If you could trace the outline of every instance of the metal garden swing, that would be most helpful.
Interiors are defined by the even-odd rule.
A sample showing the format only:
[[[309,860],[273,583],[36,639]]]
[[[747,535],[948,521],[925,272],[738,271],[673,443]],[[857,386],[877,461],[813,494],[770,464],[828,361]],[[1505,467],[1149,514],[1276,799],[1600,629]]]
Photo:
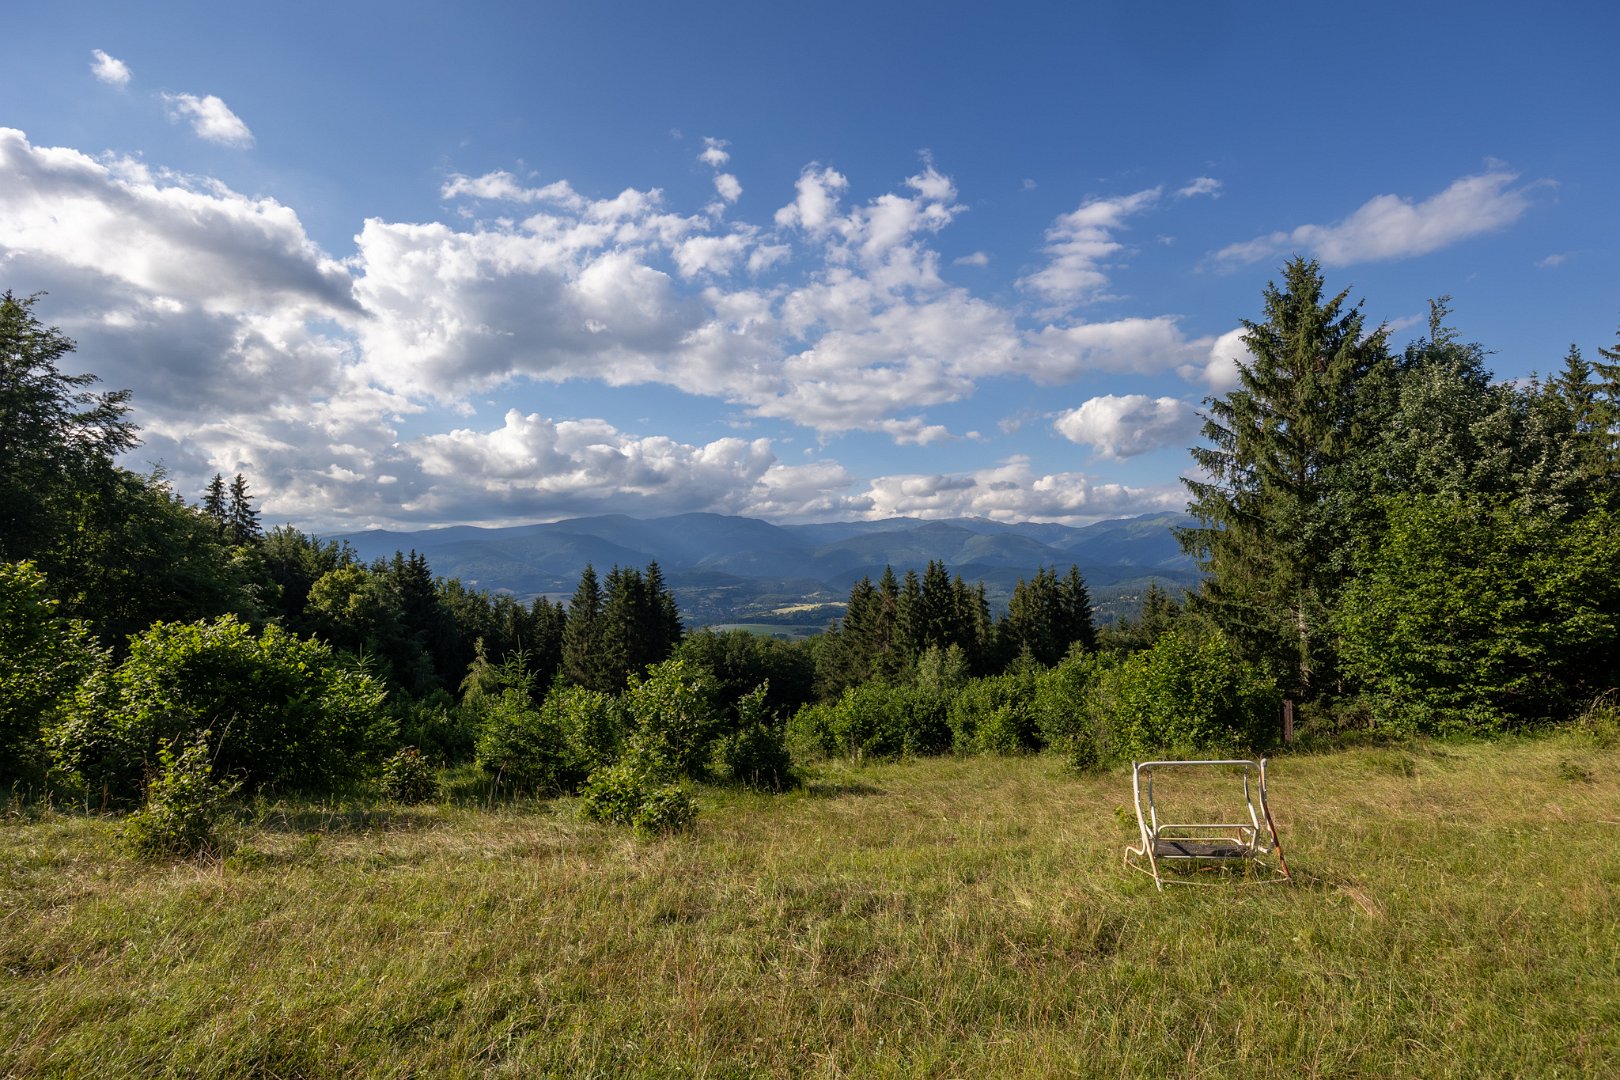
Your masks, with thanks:
[[[1161,892],[1166,884],[1215,884],[1168,871],[1242,867],[1250,872],[1245,879],[1253,883],[1292,882],[1266,798],[1266,758],[1257,761],[1245,759],[1205,760],[1164,760],[1133,763],[1133,794],[1140,833],[1140,846],[1127,848],[1123,861],[1132,868],[1151,875]],[[1206,772],[1240,768],[1246,821],[1161,821],[1154,794],[1154,771]]]

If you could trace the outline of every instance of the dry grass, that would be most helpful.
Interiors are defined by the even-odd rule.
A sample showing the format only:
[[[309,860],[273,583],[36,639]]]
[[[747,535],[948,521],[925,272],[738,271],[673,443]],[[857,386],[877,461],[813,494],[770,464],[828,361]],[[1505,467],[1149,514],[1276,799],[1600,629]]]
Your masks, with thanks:
[[[1074,778],[1049,759],[947,759],[817,771],[808,790],[777,797],[711,790],[692,833],[647,844],[576,820],[568,801],[489,808],[267,806],[230,829],[234,852],[222,861],[146,866],[115,855],[114,822],[75,814],[13,812],[0,833],[0,1074],[383,1076],[496,1074],[578,1076],[1587,1076],[1620,1074],[1620,752],[1559,739],[1507,744],[1424,745],[1277,759],[1271,773],[1274,806],[1297,887],[1155,890],[1119,862],[1133,831],[1126,774]]]

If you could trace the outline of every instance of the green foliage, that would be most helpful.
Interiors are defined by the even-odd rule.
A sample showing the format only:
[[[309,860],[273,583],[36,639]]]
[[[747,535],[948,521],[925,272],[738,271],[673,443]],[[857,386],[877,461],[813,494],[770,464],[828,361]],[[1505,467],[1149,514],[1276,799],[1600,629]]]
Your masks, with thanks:
[[[49,596],[46,578],[30,563],[0,563],[0,783],[14,782],[38,766],[42,756],[41,731],[55,721],[55,715],[96,660],[93,642],[82,624],[59,617],[59,603]]]
[[[455,764],[471,760],[474,756],[480,713],[476,707],[462,707],[445,691],[437,690],[420,699],[399,696],[393,700],[393,711],[396,718],[400,742],[407,746],[417,747],[428,760],[440,764]]]
[[[571,759],[577,769],[587,774],[616,760],[621,753],[627,734],[628,722],[624,703],[613,696],[601,692],[559,683],[553,686],[542,707],[542,712],[562,733],[568,745]]]
[[[1093,770],[1111,759],[1111,717],[1087,707],[1089,696],[1099,680],[1120,662],[1114,655],[1073,650],[1059,665],[1041,673],[1036,678],[1033,706],[1036,727],[1043,742],[1063,756],[1071,767],[1082,772]]]
[[[673,775],[682,775],[700,779],[704,777],[712,743],[719,733],[719,716],[715,705],[716,685],[707,671],[678,658],[651,666],[643,678],[632,676],[623,700],[633,725],[633,739],[642,754]]]
[[[170,745],[159,746],[157,774],[147,782],[144,804],[126,817],[120,837],[128,851],[140,858],[153,860],[204,853],[214,848],[216,826],[224,802],[239,789],[239,782],[216,782],[210,759],[212,733],[205,730],[190,736],[177,756]]]
[[[91,374],[62,374],[57,364],[76,348],[74,342],[54,327],[44,326],[32,312],[38,296],[18,298],[8,290],[0,298],[0,560],[38,559],[54,577],[59,568],[51,553],[70,531],[64,519],[81,494],[105,486],[113,476],[113,457],[137,445],[134,427],[126,420],[128,391],[95,394],[86,389],[98,380]]]
[[[1464,502],[1437,496],[1399,498],[1389,502],[1387,532],[1361,556],[1362,575],[1347,592],[1336,619],[1347,671],[1362,682],[1380,729],[1394,733],[1487,733],[1571,715],[1578,704],[1613,685],[1620,630],[1620,524],[1612,513],[1599,509],[1567,525],[1521,504]]]
[[[302,639],[271,625],[257,635],[231,615],[211,621],[186,624],[159,623],[131,640],[129,656],[115,668],[104,665],[88,673],[59,721],[45,735],[56,763],[92,790],[123,798],[138,793],[144,773],[164,747],[194,739],[199,732],[212,732],[214,768],[255,788],[326,789],[353,783],[373,768],[395,734],[384,706],[385,692],[378,680],[338,659],[324,642]]]
[[[738,703],[739,720],[718,742],[716,755],[728,777],[735,782],[761,789],[779,791],[795,785],[791,757],[786,747],[783,726],[768,705],[768,687],[763,684],[752,692],[743,696]]]
[[[1096,635],[1092,620],[1089,592],[1076,566],[1071,566],[1067,576],[1059,580],[1055,570],[1040,570],[1031,581],[1020,580],[1013,591],[1005,617],[997,624],[996,636],[1001,657],[1005,662],[1026,653],[1038,664],[1049,666],[1061,660],[1076,643],[1087,650],[1095,647]]]
[[[788,735],[793,755],[862,758],[941,753],[949,748],[952,734],[945,715],[945,701],[936,695],[913,688],[871,682],[847,689],[838,700],[804,707],[790,721]]]
[[[670,776],[659,761],[644,754],[631,752],[614,764],[595,770],[581,791],[580,812],[588,820],[630,826],[640,835],[647,836],[684,829],[696,815],[697,806],[690,793]]]
[[[1241,658],[1233,643],[1218,631],[1199,638],[1181,629],[1162,635],[1153,647],[1100,670],[1085,700],[1085,722],[1109,758],[1140,758],[1162,752],[1225,755],[1264,749],[1278,738],[1281,696],[1274,683],[1257,666]]]
[[[386,797],[399,803],[413,804],[431,801],[439,796],[439,787],[437,770],[429,759],[415,746],[406,746],[389,756],[382,764],[380,775],[380,786]]]
[[[961,753],[1016,753],[1040,748],[1041,742],[1035,706],[1037,676],[1035,667],[1027,666],[1008,674],[972,680],[950,700],[947,713],[954,748]]]
[[[586,774],[553,710],[537,709],[523,690],[507,689],[483,705],[483,717],[477,741],[476,761],[485,772],[516,788],[548,794],[575,790]]]
[[[1192,497],[1188,508],[1201,524],[1181,534],[1184,548],[1198,559],[1208,575],[1197,602],[1247,653],[1289,671],[1291,688],[1307,696],[1332,672],[1333,658],[1325,624],[1345,575],[1344,554],[1355,539],[1366,511],[1359,487],[1346,482],[1357,456],[1373,439],[1385,414],[1392,370],[1383,327],[1368,332],[1359,305],[1346,305],[1347,291],[1327,299],[1318,264],[1295,257],[1283,269],[1283,285],[1267,285],[1264,322],[1245,321],[1245,343],[1253,360],[1240,366],[1238,388],[1208,402],[1203,433],[1209,445],[1193,449],[1193,458],[1208,479],[1185,480]]]

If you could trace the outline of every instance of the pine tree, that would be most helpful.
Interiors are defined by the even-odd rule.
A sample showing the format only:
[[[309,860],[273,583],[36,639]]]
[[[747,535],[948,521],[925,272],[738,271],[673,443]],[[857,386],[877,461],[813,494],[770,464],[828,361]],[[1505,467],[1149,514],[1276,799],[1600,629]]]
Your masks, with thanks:
[[[1593,361],[1591,365],[1594,381],[1593,435],[1591,457],[1591,474],[1599,491],[1612,496],[1620,493],[1620,341],[1615,348],[1597,348],[1602,360]]]
[[[562,673],[565,680],[574,685],[616,694],[622,687],[611,679],[603,662],[602,635],[602,595],[599,581],[593,567],[588,564],[568,605],[562,645]]]
[[[1252,362],[1240,365],[1238,387],[1223,397],[1208,399],[1203,434],[1210,444],[1193,450],[1194,459],[1208,479],[1184,479],[1191,494],[1190,511],[1201,523],[1180,533],[1181,545],[1198,560],[1207,575],[1197,603],[1249,652],[1291,670],[1292,691],[1308,696],[1331,671],[1333,661],[1323,627],[1348,571],[1346,554],[1353,547],[1358,524],[1368,513],[1365,497],[1348,482],[1347,467],[1375,436],[1393,372],[1383,326],[1367,332],[1360,304],[1346,305],[1347,290],[1326,300],[1318,263],[1295,258],[1284,267],[1282,287],[1270,283],[1264,293],[1265,321],[1243,321]]]
[[[202,511],[215,525],[218,535],[222,537],[225,535],[228,518],[226,487],[222,474],[216,472],[205,491],[202,503]]]
[[[230,484],[228,508],[226,514],[225,534],[228,542],[234,545],[243,545],[256,542],[262,538],[262,531],[258,523],[259,511],[252,506],[252,498],[247,489],[247,483],[243,474],[238,473]]]

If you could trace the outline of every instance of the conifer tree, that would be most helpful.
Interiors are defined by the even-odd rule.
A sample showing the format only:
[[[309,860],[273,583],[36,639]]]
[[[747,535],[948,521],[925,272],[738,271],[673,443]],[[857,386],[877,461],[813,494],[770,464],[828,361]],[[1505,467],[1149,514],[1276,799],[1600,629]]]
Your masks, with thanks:
[[[562,670],[564,679],[574,685],[610,693],[617,693],[623,688],[611,679],[604,663],[602,643],[602,595],[599,581],[593,567],[587,563],[574,594],[568,605],[562,645]]]
[[[218,535],[222,537],[225,535],[228,518],[226,486],[221,473],[216,472],[210,481],[203,498],[202,505],[203,512],[215,525]]]
[[[247,490],[247,483],[243,474],[238,473],[230,484],[225,533],[227,541],[234,545],[243,545],[256,542],[262,538],[262,531],[258,523],[259,512],[252,504],[252,497]]]
[[[1360,304],[1347,305],[1348,290],[1326,299],[1318,263],[1295,257],[1283,269],[1283,282],[1265,288],[1263,322],[1244,321],[1251,362],[1240,364],[1238,387],[1222,397],[1206,399],[1205,444],[1192,453],[1207,479],[1187,479],[1191,511],[1200,524],[1180,533],[1183,548],[1198,559],[1207,576],[1197,602],[1252,655],[1266,658],[1289,672],[1292,692],[1307,696],[1331,673],[1332,659],[1323,628],[1348,569],[1345,559],[1367,507],[1347,480],[1346,468],[1377,433],[1392,371],[1384,327],[1367,331]]]

